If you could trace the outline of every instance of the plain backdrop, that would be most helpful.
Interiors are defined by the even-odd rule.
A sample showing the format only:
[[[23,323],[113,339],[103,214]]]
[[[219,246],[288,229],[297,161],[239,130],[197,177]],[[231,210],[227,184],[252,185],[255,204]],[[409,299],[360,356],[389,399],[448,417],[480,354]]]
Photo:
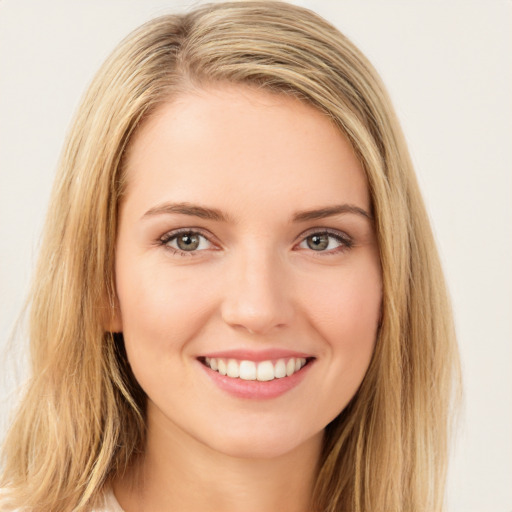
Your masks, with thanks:
[[[453,301],[465,381],[465,402],[449,474],[448,505],[449,512],[512,512],[512,94],[512,2],[507,0],[313,0],[294,2],[317,11],[350,37],[372,61],[387,85],[406,135],[437,239]],[[0,0],[0,354],[4,348],[25,296],[38,249],[38,241],[56,164],[67,128],[81,96],[97,68],[119,40],[138,25],[154,16],[193,6],[200,2],[143,0]],[[3,360],[0,381],[0,437],[3,433],[23,370],[16,373],[26,351],[22,335],[15,340],[14,356]]]

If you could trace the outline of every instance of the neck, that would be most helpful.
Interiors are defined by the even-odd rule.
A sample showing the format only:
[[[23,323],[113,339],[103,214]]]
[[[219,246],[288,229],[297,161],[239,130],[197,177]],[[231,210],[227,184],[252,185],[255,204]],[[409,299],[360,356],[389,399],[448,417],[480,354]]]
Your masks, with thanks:
[[[271,457],[239,457],[221,453],[193,438],[178,428],[165,428],[155,423],[148,425],[148,437],[145,453],[135,461],[125,474],[114,481],[113,485],[116,496],[125,512],[161,512],[165,511],[196,512],[233,512],[243,510],[247,512],[310,512],[310,503],[322,441],[321,433],[289,452]]]

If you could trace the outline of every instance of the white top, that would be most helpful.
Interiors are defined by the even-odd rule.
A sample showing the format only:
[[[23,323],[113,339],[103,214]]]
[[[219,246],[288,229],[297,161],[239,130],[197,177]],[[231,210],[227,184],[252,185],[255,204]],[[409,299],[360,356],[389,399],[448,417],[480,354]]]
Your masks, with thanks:
[[[92,512],[124,512],[117,500],[115,496],[111,487],[108,487],[105,491],[103,502],[101,507],[93,510]]]

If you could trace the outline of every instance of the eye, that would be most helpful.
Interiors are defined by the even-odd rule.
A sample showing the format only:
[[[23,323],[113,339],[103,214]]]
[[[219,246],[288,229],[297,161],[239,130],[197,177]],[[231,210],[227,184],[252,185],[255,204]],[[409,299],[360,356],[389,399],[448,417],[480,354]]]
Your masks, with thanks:
[[[306,236],[299,245],[298,247],[302,249],[309,249],[318,252],[335,252],[352,247],[353,244],[350,238],[346,235],[340,232],[323,231],[321,232],[314,232]]]
[[[178,253],[191,253],[204,250],[211,248],[213,244],[203,235],[196,231],[186,230],[184,231],[172,232],[168,233],[161,238],[160,242],[168,248]]]

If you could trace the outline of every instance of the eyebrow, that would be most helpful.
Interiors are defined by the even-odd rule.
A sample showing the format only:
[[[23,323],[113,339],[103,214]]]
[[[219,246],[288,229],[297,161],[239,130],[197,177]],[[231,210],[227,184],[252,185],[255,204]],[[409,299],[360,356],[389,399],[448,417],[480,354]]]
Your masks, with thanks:
[[[198,217],[203,219],[224,222],[231,220],[230,217],[219,209],[206,207],[186,202],[178,203],[165,203],[154,207],[148,210],[141,218],[145,218],[163,214],[180,214]],[[303,222],[311,220],[316,220],[342,214],[355,214],[366,218],[371,221],[373,218],[371,214],[362,208],[349,204],[340,204],[311,210],[307,210],[296,212],[292,217],[292,222]]]
[[[150,217],[163,214],[181,214],[198,217],[204,219],[225,222],[229,220],[228,216],[220,210],[214,208],[210,208],[192,204],[187,202],[182,202],[178,203],[166,203],[153,207],[144,214],[142,218]]]
[[[362,216],[371,221],[374,219],[371,214],[362,208],[351,204],[342,204],[340,205],[335,205],[313,210],[307,210],[298,212],[293,215],[293,222],[301,222],[320,219],[342,214],[354,214]]]

